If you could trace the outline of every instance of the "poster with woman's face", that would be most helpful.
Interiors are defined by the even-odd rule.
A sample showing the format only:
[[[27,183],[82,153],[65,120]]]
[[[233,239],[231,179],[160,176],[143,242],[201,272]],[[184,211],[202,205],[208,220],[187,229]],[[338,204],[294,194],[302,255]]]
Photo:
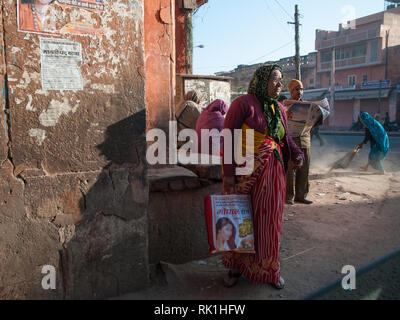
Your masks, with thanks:
[[[231,251],[254,253],[254,240],[251,199],[248,194],[234,194],[232,195],[211,195],[207,197],[210,199],[209,209],[206,209],[206,216],[209,240],[211,252],[216,253]]]
[[[23,32],[28,32],[46,34],[57,34],[59,35],[67,33],[72,34],[100,34],[104,32],[101,26],[101,19],[92,19],[92,15],[88,15],[86,11],[91,11],[97,13],[100,17],[104,9],[104,0],[86,0],[82,1],[72,0],[17,0],[18,31]],[[97,25],[93,25],[93,20],[96,20]]]
[[[223,217],[225,218],[221,218],[217,221],[216,228],[216,249],[219,250],[231,250],[236,249],[237,245],[236,244],[236,229],[231,219],[227,218]]]

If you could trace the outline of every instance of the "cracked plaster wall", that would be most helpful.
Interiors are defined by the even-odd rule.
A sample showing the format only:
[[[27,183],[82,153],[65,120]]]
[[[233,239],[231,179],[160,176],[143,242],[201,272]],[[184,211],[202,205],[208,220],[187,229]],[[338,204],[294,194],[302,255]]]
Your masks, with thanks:
[[[0,299],[15,298],[19,299],[102,298],[118,295],[148,285],[147,211],[148,193],[145,158],[145,121],[144,10],[143,0],[126,0],[106,1],[105,13],[100,17],[86,11],[65,9],[63,15],[73,14],[76,19],[91,18],[106,31],[101,36],[75,35],[62,35],[63,38],[82,43],[82,60],[81,70],[85,85],[83,91],[43,91],[41,85],[39,35],[17,32],[16,0],[5,0],[0,6],[0,83],[2,90],[0,131]],[[56,267],[57,290],[42,290],[41,266],[49,264]]]

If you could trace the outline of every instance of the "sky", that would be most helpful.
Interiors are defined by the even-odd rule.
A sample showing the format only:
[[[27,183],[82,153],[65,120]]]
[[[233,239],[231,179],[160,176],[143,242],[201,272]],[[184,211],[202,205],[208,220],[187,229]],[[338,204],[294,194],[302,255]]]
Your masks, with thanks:
[[[200,75],[212,75],[217,72],[234,70],[239,64],[252,64],[269,61],[295,55],[294,26],[286,23],[294,20],[295,3],[299,5],[300,19],[300,54],[305,55],[315,50],[315,30],[320,29],[337,31],[340,23],[373,14],[384,10],[384,0],[336,0],[330,1],[310,0],[209,0],[208,3],[199,8],[193,17],[193,41],[194,45],[193,60],[193,73]],[[204,48],[196,47],[203,44]]]

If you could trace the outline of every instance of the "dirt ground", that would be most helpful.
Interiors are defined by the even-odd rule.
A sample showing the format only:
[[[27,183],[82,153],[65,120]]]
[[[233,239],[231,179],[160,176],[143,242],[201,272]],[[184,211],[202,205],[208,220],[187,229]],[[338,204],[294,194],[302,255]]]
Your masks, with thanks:
[[[310,174],[310,192],[308,198],[314,201],[313,205],[298,204],[285,206],[283,231],[281,243],[281,275],[285,278],[286,286],[283,290],[277,290],[267,284],[253,284],[248,280],[242,278],[235,287],[229,289],[222,286],[222,279],[226,272],[219,255],[181,265],[174,265],[163,263],[159,266],[158,275],[154,280],[154,285],[148,289],[123,296],[117,299],[278,299],[300,299],[345,276],[341,272],[343,266],[351,265],[358,269],[395,250],[400,247],[400,172],[396,160],[385,160],[386,175],[380,175],[372,169],[366,173],[358,169],[366,160],[366,156],[356,157],[349,168],[329,172],[323,148],[313,155],[313,161]],[[339,151],[335,157],[341,156]]]

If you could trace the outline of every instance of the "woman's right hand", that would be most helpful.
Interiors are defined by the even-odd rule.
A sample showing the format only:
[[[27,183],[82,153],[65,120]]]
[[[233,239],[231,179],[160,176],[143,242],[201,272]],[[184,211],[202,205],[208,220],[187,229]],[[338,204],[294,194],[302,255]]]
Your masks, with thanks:
[[[296,171],[303,166],[303,157],[300,156],[299,155],[293,163],[293,170]]]
[[[236,193],[236,189],[235,176],[227,176],[229,177],[224,177],[223,180],[224,193],[227,194],[232,194]]]

